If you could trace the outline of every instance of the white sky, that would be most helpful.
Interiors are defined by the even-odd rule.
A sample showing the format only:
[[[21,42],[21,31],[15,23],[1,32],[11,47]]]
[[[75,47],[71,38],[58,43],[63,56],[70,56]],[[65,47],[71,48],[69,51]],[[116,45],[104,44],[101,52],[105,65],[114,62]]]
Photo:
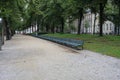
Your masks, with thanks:
[[[2,18],[0,18],[0,23],[2,20]]]

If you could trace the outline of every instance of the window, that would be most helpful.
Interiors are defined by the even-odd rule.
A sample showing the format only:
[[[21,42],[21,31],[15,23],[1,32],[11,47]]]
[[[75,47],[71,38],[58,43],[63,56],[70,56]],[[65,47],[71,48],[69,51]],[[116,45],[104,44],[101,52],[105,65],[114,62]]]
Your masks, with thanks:
[[[112,23],[110,23],[110,30],[112,30]]]
[[[106,24],[106,28],[108,31],[108,24]]]

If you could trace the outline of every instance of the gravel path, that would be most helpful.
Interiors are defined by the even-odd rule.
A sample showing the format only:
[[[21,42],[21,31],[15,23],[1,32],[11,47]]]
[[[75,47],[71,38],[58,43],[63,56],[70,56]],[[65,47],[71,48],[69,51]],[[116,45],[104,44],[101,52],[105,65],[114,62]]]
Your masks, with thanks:
[[[0,51],[0,80],[120,80],[120,59],[118,59],[111,57],[95,53],[87,50],[77,51],[71,49],[54,43],[36,38],[28,36],[20,35],[15,35],[12,40],[6,42],[6,43],[3,47],[3,51]]]

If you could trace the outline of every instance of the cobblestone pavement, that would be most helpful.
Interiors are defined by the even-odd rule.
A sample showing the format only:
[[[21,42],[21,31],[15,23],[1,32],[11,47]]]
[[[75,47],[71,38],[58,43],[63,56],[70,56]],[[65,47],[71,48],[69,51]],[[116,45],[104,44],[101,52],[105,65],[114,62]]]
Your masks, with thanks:
[[[78,51],[62,46],[58,44],[36,38],[30,36],[20,35],[15,35],[12,40],[6,42],[4,46],[2,51],[0,51],[0,80],[120,80],[120,59],[118,59],[111,57],[103,55],[86,50]]]

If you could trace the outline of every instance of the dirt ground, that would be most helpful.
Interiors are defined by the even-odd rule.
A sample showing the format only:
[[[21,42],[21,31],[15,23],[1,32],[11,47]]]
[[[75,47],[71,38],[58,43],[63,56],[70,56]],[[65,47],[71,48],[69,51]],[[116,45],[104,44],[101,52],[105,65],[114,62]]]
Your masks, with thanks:
[[[70,48],[65,47],[55,43],[40,39],[29,36],[21,35],[15,35],[12,40],[6,42],[2,49],[2,51],[0,51],[0,80],[120,80],[120,59],[115,58],[103,55],[86,50],[77,51]]]

